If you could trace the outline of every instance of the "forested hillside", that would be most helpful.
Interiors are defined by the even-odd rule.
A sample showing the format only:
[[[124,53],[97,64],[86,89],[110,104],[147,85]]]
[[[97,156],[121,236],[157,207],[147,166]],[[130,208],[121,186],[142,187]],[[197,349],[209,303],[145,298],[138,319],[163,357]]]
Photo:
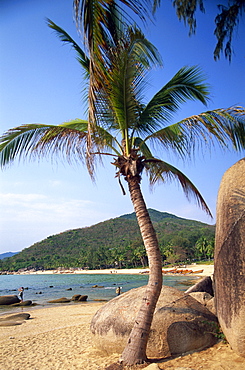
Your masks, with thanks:
[[[20,269],[56,269],[59,267],[67,268],[74,267],[95,269],[102,268],[119,268],[128,267],[147,266],[147,259],[137,222],[134,213],[105,221],[92,226],[83,228],[66,231],[56,235],[50,236],[26,249],[14,256],[0,261],[0,271],[12,270],[16,271]],[[201,258],[211,258],[213,254],[214,238],[215,227],[196,221],[184,219],[171,214],[165,213],[150,209],[149,212],[155,227],[163,257],[163,261],[170,262],[170,263]]]

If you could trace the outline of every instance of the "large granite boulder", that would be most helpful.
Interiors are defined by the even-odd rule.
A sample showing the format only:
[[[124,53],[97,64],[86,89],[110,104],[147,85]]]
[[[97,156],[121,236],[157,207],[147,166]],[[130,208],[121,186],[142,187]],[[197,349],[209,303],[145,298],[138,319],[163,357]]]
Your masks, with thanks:
[[[10,305],[15,303],[19,303],[20,301],[17,295],[7,295],[3,296],[0,296],[0,305]]]
[[[216,237],[214,263],[215,299],[217,314],[222,330],[233,350],[240,355],[245,357],[245,158],[244,158],[228,169],[222,179],[218,195],[217,206]]]
[[[180,354],[188,351],[201,349],[213,345],[216,341],[215,335],[211,334],[217,321],[216,316],[212,314],[209,310],[192,297],[174,288],[163,286],[156,308],[152,324],[147,350],[147,356],[152,357],[165,357],[174,354]],[[114,298],[104,305],[94,316],[91,323],[91,330],[94,335],[93,339],[96,346],[108,354],[117,352],[121,353],[125,346],[141,303],[145,287],[139,287]]]

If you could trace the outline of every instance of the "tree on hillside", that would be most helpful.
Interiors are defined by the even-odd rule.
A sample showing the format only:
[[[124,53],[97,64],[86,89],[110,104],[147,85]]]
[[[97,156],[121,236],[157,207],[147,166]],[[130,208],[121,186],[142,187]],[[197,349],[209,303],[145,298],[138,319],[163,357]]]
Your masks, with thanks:
[[[204,237],[202,237],[198,239],[195,245],[196,252],[196,256],[200,259],[205,258],[205,259],[209,258],[209,259],[213,258],[214,252],[214,238],[213,238],[210,240]]]
[[[116,176],[124,193],[122,177],[126,182],[134,208],[144,244],[147,252],[150,270],[149,279],[138,315],[121,359],[123,363],[130,365],[147,361],[146,349],[152,318],[162,285],[162,269],[161,256],[155,231],[149,216],[140,186],[143,173],[147,176],[151,185],[174,180],[179,182],[188,198],[192,196],[205,211],[210,214],[208,207],[198,190],[184,174],[172,165],[156,157],[161,152],[152,153],[158,148],[167,151],[171,150],[184,159],[194,154],[195,147],[202,144],[209,145],[216,139],[224,148],[231,142],[236,149],[245,148],[245,130],[244,125],[245,109],[237,107],[208,111],[185,119],[175,124],[170,124],[171,120],[181,104],[189,100],[196,100],[206,104],[208,100],[208,91],[200,70],[196,67],[185,67],[180,69],[173,78],[160,89],[147,104],[144,100],[144,92],[147,87],[147,74],[151,67],[162,63],[157,51],[137,27],[125,27],[121,22],[114,30],[114,38],[109,37],[103,28],[100,36],[102,53],[94,57],[93,64],[90,58],[65,31],[49,20],[49,26],[56,31],[62,41],[70,43],[78,54],[78,59],[85,73],[84,76],[88,84],[88,96],[89,112],[87,121],[78,119],[58,125],[34,124],[26,124],[9,130],[1,137],[0,152],[0,162],[3,167],[16,160],[28,157],[32,158],[61,156],[71,164],[74,160],[86,165],[90,175],[93,180],[98,158],[99,164],[104,160],[110,160],[116,171]],[[110,14],[111,20],[110,27],[117,24],[118,16],[113,8]]]

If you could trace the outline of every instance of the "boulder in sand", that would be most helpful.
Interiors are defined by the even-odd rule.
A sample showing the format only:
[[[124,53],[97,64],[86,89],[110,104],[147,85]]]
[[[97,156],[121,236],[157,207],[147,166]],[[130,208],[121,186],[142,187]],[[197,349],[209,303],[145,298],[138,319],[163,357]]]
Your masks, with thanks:
[[[215,324],[216,326],[217,318],[209,310],[189,295],[174,288],[163,286],[156,308],[152,323],[147,349],[147,356],[159,358],[169,356],[173,354],[178,354],[211,346],[217,341],[216,337],[211,333]],[[93,318],[91,324],[91,330],[94,335],[94,342],[96,346],[108,354],[115,352],[121,353],[125,346],[132,328],[141,303],[145,287],[141,287],[129,291],[111,300],[98,311]]]
[[[12,304],[12,306],[31,306],[32,305],[32,301],[31,300],[27,300],[25,301],[21,301],[17,303]]]
[[[24,321],[29,319],[30,318],[30,314],[28,313],[17,313],[19,314],[15,314],[3,317],[4,318],[0,318],[0,327],[11,326],[21,325]]]
[[[215,300],[217,315],[223,332],[232,349],[239,355],[245,357],[245,259],[245,158],[236,163],[225,172],[220,185],[217,202],[217,215],[215,245],[214,268]]]
[[[3,296],[0,296],[0,305],[10,305],[15,303],[19,303],[20,301],[17,295],[7,295]]]

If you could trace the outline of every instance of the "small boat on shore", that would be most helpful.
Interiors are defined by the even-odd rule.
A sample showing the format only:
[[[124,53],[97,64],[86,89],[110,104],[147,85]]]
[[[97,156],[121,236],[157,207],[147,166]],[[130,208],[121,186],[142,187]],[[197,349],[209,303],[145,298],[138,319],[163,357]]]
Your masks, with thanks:
[[[175,269],[167,270],[163,269],[162,272],[164,274],[169,274],[167,273],[176,274],[189,274],[193,272],[192,270],[186,269]]]
[[[192,273],[198,274],[203,273],[204,270],[203,269],[201,270],[192,271]]]

